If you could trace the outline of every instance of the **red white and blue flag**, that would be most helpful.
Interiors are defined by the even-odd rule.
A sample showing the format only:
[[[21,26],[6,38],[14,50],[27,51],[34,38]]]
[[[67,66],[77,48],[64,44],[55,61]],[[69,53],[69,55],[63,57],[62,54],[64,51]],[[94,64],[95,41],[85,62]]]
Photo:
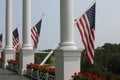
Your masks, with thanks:
[[[95,29],[95,7],[96,3],[94,3],[81,17],[76,20],[76,24],[81,36],[83,44],[85,48],[85,54],[87,58],[91,65],[92,63],[93,65],[94,59],[94,48],[95,34],[94,35]]]
[[[15,52],[19,52],[19,51],[22,47],[21,48],[20,41],[18,31],[17,27],[13,32],[13,40],[12,44],[13,42],[13,47],[15,50]]]
[[[32,26],[31,33],[31,37],[34,43],[34,45],[33,49],[37,49],[39,41],[40,33],[41,29],[42,19],[33,27]]]
[[[0,53],[2,50],[2,34],[0,34]]]

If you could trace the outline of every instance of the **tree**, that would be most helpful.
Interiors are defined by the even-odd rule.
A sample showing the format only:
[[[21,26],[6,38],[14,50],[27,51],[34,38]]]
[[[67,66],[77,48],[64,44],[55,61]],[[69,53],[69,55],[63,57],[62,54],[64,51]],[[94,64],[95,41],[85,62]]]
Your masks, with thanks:
[[[108,67],[109,71],[113,72],[115,74],[119,74],[120,76],[120,54],[113,56],[109,61],[107,65],[108,65]]]
[[[115,79],[118,80],[120,79],[120,77],[116,75],[120,75],[120,57],[119,59],[120,55],[120,44],[116,44],[106,43],[101,47],[97,47],[99,48],[95,49],[95,53],[94,64],[92,65],[89,64],[86,59],[84,53],[84,49],[81,56],[81,65],[82,69],[81,67],[82,70],[80,71],[84,72],[88,71],[94,74],[98,74],[102,76],[104,75],[105,76],[109,78],[109,76],[113,75],[117,78]]]

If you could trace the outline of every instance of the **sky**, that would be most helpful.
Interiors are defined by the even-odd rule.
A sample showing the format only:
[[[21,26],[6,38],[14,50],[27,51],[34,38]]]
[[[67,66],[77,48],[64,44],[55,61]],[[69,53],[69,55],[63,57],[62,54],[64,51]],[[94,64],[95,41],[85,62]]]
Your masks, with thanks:
[[[42,22],[39,45],[38,50],[50,49],[54,49],[58,44],[60,41],[60,0],[31,0],[31,27],[32,27],[40,20],[43,13],[45,14],[42,19]],[[95,40],[95,48],[102,46],[106,43],[120,43],[120,34],[119,36],[120,30],[119,32],[120,28],[120,4],[119,6],[120,0],[96,0],[96,21]],[[22,43],[22,0],[13,0],[13,30],[16,28],[18,28],[21,41],[21,45]],[[75,19],[81,16],[89,7],[93,0],[73,0],[74,8],[74,17]],[[3,46],[5,42],[5,1],[7,0],[0,0],[0,33],[3,33]],[[81,49],[82,48],[84,48],[83,43],[82,45],[81,37],[78,31],[76,25],[74,29],[75,35],[75,42],[77,47]]]

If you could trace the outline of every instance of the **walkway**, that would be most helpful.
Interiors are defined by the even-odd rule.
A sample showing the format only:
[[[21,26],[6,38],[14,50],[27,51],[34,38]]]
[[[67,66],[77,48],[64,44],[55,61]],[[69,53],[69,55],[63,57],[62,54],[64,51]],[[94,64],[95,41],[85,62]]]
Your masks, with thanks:
[[[0,68],[0,80],[34,80],[27,77],[19,75],[15,72],[13,72],[9,70]]]

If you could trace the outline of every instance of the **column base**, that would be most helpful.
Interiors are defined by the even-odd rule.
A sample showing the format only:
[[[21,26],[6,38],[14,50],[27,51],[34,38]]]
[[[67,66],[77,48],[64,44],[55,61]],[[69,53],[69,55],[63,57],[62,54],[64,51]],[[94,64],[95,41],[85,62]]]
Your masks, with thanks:
[[[71,80],[71,75],[75,73],[73,72],[79,72],[80,70],[80,60],[81,54],[80,50],[63,50],[57,49],[55,52],[56,64],[55,62],[56,72],[56,80]]]
[[[32,51],[33,47],[32,48],[31,44],[25,44],[23,45],[22,46],[22,50],[26,50],[31,49]]]
[[[15,54],[14,50],[9,50],[5,49],[4,51],[3,49],[3,56],[2,54],[3,60],[2,66],[5,70],[7,68],[8,64],[7,60],[14,59],[15,58]]]
[[[62,42],[58,44],[60,45],[59,46],[58,49],[67,50],[77,50],[77,46],[76,48],[75,43],[71,42]]]
[[[21,75],[25,75],[26,73],[25,74],[26,66],[26,65],[30,63],[34,63],[34,56],[35,50],[31,49],[22,49],[20,53],[20,57],[19,55],[20,59],[19,64],[19,72],[17,72]]]
[[[0,59],[2,56],[2,52],[0,52]]]

